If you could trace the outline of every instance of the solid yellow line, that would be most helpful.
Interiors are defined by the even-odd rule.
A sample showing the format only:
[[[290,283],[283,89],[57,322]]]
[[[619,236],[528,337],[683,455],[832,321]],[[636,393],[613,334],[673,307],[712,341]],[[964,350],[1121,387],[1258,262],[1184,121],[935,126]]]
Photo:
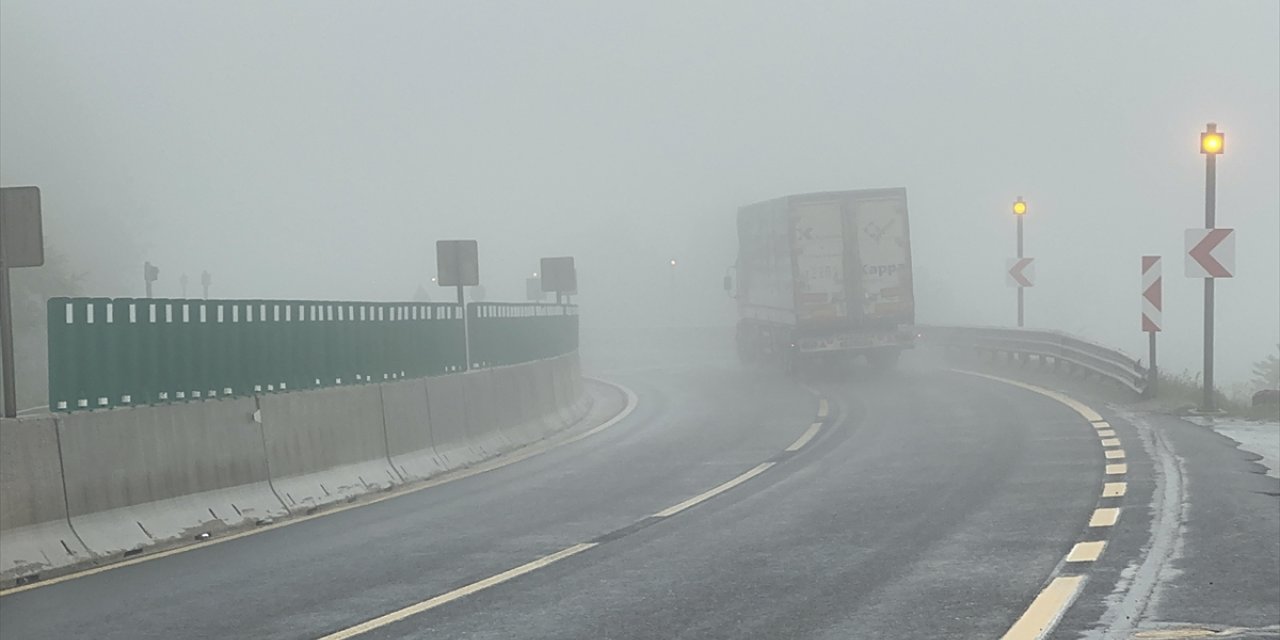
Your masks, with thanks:
[[[459,480],[513,464],[550,450],[573,443],[612,427],[628,417],[638,407],[639,397],[630,389],[622,385],[586,376],[582,377],[621,390],[627,399],[622,411],[600,425],[561,441],[554,436],[512,452],[493,457],[472,467],[451,471],[423,481],[404,484],[381,496],[364,498],[354,503],[334,506],[311,515],[297,516],[285,516],[285,520],[224,536],[212,538],[204,542],[144,555],[28,584],[0,590],[0,597],[55,585],[105,572],[196,550],[346,511],[364,507]]]
[[[1125,495],[1127,490],[1127,483],[1123,482],[1109,482],[1104,484],[1102,495],[1102,497],[1120,497]]]
[[[818,418],[826,418],[829,414],[829,408],[828,401],[824,398],[819,399],[819,407],[817,415]]]
[[[765,462],[742,474],[720,485],[678,504],[653,514],[657,517],[669,517],[727,491],[764,472],[776,463],[770,462]]]
[[[1104,455],[1106,459],[1121,459],[1125,458],[1125,453],[1123,449],[1109,449],[1104,451]]]
[[[1120,513],[1120,508],[1097,508],[1091,517],[1089,524],[1090,527],[1100,527],[1113,526],[1118,520]]]
[[[1066,558],[1066,562],[1092,562],[1097,560],[1102,553],[1106,545],[1106,541],[1091,541],[1089,542],[1082,542],[1075,544],[1069,553]]]
[[[1084,576],[1060,576],[1055,578],[1037,596],[1025,612],[1002,637],[1005,640],[1040,640],[1049,634],[1070,605],[1078,595],[1084,582]]]
[[[798,450],[805,446],[817,433],[822,426],[823,423],[815,422],[794,442],[784,450],[790,452]]]
[[[1114,430],[1107,429],[1105,430],[1099,430],[1096,434],[1101,438],[1111,438],[1117,436]]]
[[[1127,465],[1123,463],[1117,464],[1107,464],[1105,467],[1105,475],[1122,475],[1127,473]]]
[[[580,543],[495,575],[362,623],[322,637],[318,640],[345,640],[400,621],[518,577],[595,547],[598,543]]]
[[[1101,440],[1101,445],[1105,447],[1118,447],[1122,446],[1120,439],[1116,438],[1105,438]]]

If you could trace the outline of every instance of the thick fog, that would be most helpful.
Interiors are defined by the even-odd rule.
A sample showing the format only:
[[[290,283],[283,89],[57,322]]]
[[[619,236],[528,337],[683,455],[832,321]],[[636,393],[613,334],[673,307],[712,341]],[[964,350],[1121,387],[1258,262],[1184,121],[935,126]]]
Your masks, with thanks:
[[[920,323],[1011,325],[1016,298],[1002,274],[1014,247],[1013,199],[1027,199],[1026,254],[1037,258],[1038,283],[1027,294],[1028,325],[1065,330],[1146,355],[1139,323],[1139,256],[1165,256],[1165,368],[1199,370],[1201,282],[1183,277],[1183,229],[1203,225],[1204,162],[1197,135],[1212,120],[1227,134],[1218,167],[1218,226],[1239,228],[1237,278],[1218,282],[1219,379],[1237,382],[1280,341],[1280,9],[1276,2],[1030,3],[1026,2],[806,3],[756,2],[64,2],[4,0],[0,4],[0,183],[41,185],[48,245],[85,276],[83,294],[141,296],[144,259],[162,268],[156,294],[176,297],[184,273],[195,296],[202,270],[213,273],[213,296],[398,300],[425,286],[436,301],[452,294],[431,284],[436,239],[477,238],[488,300],[519,300],[540,256],[576,256],[584,326],[733,325],[736,309],[719,285],[736,252],[735,212],[739,205],[793,193],[891,186],[908,189]]]

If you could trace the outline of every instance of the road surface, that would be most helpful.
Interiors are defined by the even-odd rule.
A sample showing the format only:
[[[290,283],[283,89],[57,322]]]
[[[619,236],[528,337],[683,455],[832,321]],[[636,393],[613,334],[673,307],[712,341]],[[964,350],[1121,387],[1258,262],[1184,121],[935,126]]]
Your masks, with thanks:
[[[1149,453],[1151,421],[1094,404],[1125,447],[1127,493],[1104,503],[1120,509],[1115,526],[1089,527],[1108,476],[1097,427],[1057,399],[997,381],[907,362],[899,373],[877,378],[858,371],[800,383],[766,371],[743,370],[695,339],[687,348],[608,353],[587,360],[595,372],[635,391],[640,401],[632,414],[607,430],[510,465],[403,496],[210,546],[0,598],[0,638],[463,638],[630,639],[673,638],[1000,638],[1058,575],[1082,576],[1079,595],[1052,637],[1124,637],[1171,622],[1258,628],[1280,623],[1274,579],[1280,553],[1261,532],[1279,522],[1278,490],[1222,437],[1205,432],[1170,459]],[[1196,546],[1227,532],[1243,554],[1217,570],[1212,551]],[[1081,540],[1106,541],[1105,551],[1092,563],[1062,562]],[[1182,465],[1177,483],[1164,482],[1160,470],[1170,460]],[[1215,509],[1186,500],[1197,490],[1215,496]],[[1179,571],[1220,584],[1199,592]],[[1218,479],[1199,475],[1197,457],[1209,457]],[[621,394],[596,386],[608,406],[621,406]]]

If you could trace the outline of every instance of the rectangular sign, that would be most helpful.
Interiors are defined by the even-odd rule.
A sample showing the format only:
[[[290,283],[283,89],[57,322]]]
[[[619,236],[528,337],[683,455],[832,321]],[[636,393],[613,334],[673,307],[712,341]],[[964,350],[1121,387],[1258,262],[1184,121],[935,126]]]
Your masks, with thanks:
[[[479,285],[478,268],[478,249],[476,240],[442,240],[436,242],[437,256],[437,283],[442,286],[475,286]]]
[[[6,267],[26,267],[41,266],[44,262],[40,194],[39,188],[34,186],[0,188],[0,261]]]
[[[1186,277],[1194,278],[1226,278],[1233,277],[1235,269],[1235,240],[1234,229],[1200,229],[1186,229],[1185,236],[1186,257],[1185,262]]]
[[[541,279],[537,277],[526,278],[526,298],[528,301],[539,302],[544,300],[546,296],[541,284]]]
[[[543,291],[577,294],[576,269],[573,257],[565,257],[554,257],[542,258],[540,264],[540,271],[541,287]]]
[[[1161,258],[1157,256],[1142,256],[1141,304],[1142,308],[1142,332],[1161,332],[1162,316],[1162,273]]]

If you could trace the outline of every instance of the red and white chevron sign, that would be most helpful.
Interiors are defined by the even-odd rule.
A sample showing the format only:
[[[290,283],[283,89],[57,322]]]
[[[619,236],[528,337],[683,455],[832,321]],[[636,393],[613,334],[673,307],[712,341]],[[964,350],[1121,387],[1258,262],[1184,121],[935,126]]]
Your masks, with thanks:
[[[1034,286],[1035,275],[1034,262],[1034,258],[1015,258],[1007,260],[1007,266],[1006,281],[1009,286],[1016,287],[1029,287]]]
[[[1233,277],[1235,266],[1235,242],[1234,229],[1187,229],[1185,235],[1186,258],[1185,263],[1186,276],[1194,278],[1226,278]]]
[[[1162,291],[1161,258],[1157,256],[1142,256],[1142,332],[1161,332],[1162,316]]]

